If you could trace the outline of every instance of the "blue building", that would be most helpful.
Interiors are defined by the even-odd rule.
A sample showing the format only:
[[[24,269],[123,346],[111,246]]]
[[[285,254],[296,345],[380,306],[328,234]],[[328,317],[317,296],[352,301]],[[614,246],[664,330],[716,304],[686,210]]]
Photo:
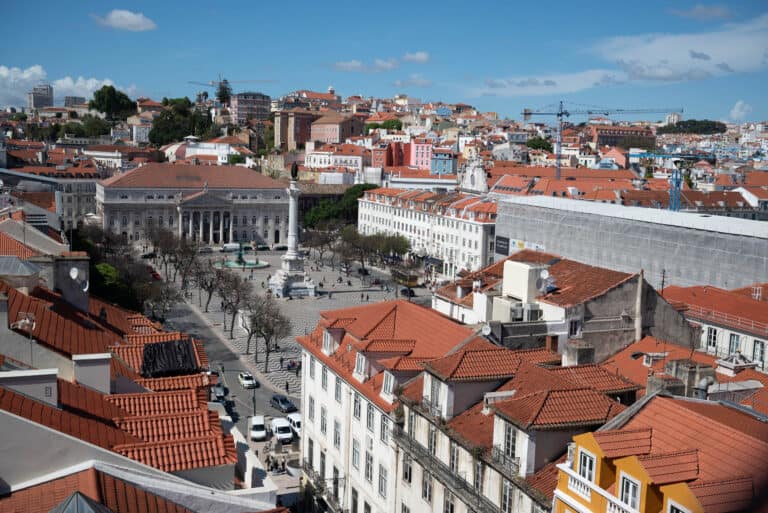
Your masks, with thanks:
[[[457,155],[452,149],[436,148],[432,152],[430,174],[441,175],[447,175],[456,174],[457,170]]]

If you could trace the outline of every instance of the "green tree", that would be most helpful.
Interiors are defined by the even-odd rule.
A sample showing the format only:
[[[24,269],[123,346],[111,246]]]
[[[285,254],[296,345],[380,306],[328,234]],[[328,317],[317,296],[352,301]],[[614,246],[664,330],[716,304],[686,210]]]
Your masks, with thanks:
[[[537,150],[545,150],[552,153],[553,148],[551,142],[541,137],[534,137],[527,140],[526,145],[529,148]]]
[[[90,115],[86,115],[81,120],[84,133],[86,137],[96,137],[102,135],[110,134],[111,125],[106,121],[95,116]]]
[[[217,89],[216,96],[219,102],[223,104],[228,104],[232,94],[232,89],[228,81],[224,78],[219,84]]]
[[[62,132],[65,134],[71,135],[75,137],[84,137],[86,134],[83,125],[80,123],[74,122],[70,122],[65,124],[62,128]]]
[[[319,205],[311,209],[305,214],[304,221],[306,226],[310,227],[314,227],[323,221],[338,220],[345,223],[354,223],[357,221],[358,201],[365,191],[378,187],[371,184],[359,184],[351,187],[345,191],[340,200],[336,201],[326,200],[322,201]]]
[[[671,125],[664,126],[657,129],[657,134],[663,134],[684,133],[710,135],[712,134],[725,133],[727,129],[726,125],[722,122],[709,120],[683,120]]]
[[[228,157],[228,164],[232,165],[239,164],[244,164],[246,159],[245,158],[242,154],[230,154]]]
[[[114,86],[108,85],[94,92],[94,98],[89,103],[89,108],[105,113],[108,119],[125,119],[136,112],[136,105],[126,94],[114,88]]]
[[[9,120],[14,121],[26,121],[28,116],[24,113],[14,113],[9,116]]]

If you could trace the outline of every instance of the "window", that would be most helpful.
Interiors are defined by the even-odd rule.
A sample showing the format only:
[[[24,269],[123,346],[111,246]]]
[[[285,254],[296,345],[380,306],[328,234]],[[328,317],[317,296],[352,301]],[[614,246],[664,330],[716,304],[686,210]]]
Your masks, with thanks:
[[[380,438],[382,442],[388,442],[389,436],[389,420],[386,415],[382,414],[380,418]]]
[[[501,495],[500,499],[501,505],[501,509],[502,513],[513,513],[513,491],[514,489],[512,484],[508,479],[503,479],[501,486]]]
[[[308,418],[310,422],[313,422],[314,416],[315,407],[315,403],[314,399],[311,395],[309,396],[308,397]]]
[[[323,390],[327,390],[328,382],[328,376],[327,367],[323,365],[321,372],[321,382],[322,388]]]
[[[410,508],[404,504],[401,503],[401,513],[410,513]]]
[[[416,433],[414,432],[415,426],[415,414],[413,410],[409,410],[408,414],[407,427],[407,433],[413,436]]]
[[[309,365],[309,377],[312,379],[316,378],[315,377],[315,360],[314,356],[310,356]]]
[[[449,467],[452,473],[457,473],[458,469],[459,457],[459,447],[454,441],[450,441],[449,450]]]
[[[389,372],[385,371],[384,376],[383,391],[385,394],[392,395],[394,388],[394,377]]]
[[[594,476],[595,460],[594,456],[582,449],[580,449],[579,456],[579,465],[578,472],[580,476],[590,482],[594,482]]]
[[[625,475],[622,475],[620,483],[620,494],[619,498],[626,504],[635,509],[639,509],[639,482]]]
[[[437,439],[437,431],[434,425],[429,424],[428,433],[428,450],[431,455],[436,455]]]
[[[324,482],[325,476],[326,457],[325,453],[321,449],[320,454],[319,468],[318,471],[320,475],[321,480],[323,480]]]
[[[474,489],[478,492],[482,493],[483,489],[484,476],[485,470],[485,464],[481,461],[476,461],[474,471]]]
[[[313,440],[311,438],[307,438],[307,456],[308,462],[311,468],[313,466],[314,444]]]
[[[352,488],[351,491],[350,512],[351,513],[358,513],[358,493],[356,489]]]
[[[422,489],[421,491],[422,499],[431,504],[432,498],[432,480],[431,475],[428,471],[424,470],[422,474]]]
[[[327,430],[327,414],[325,406],[321,406],[320,415],[320,429],[321,433],[325,434]]]
[[[733,354],[740,351],[740,336],[732,332],[729,337],[729,355]]]
[[[361,354],[359,353],[356,355],[355,374],[362,375],[363,375],[365,370],[365,357]]]
[[[405,482],[410,484],[412,480],[412,459],[410,455],[406,453],[403,453],[403,465],[402,480]]]
[[[444,495],[443,513],[455,513],[455,502],[454,495],[446,488]]]
[[[717,337],[718,333],[716,328],[708,327],[707,330],[707,351],[712,350],[712,351],[716,350],[717,342]]]
[[[340,448],[341,438],[341,428],[340,424],[338,420],[334,419],[334,426],[333,443],[335,448],[338,449]]]
[[[341,403],[342,397],[342,381],[340,377],[336,375],[335,386],[335,392],[334,394],[336,402]]]
[[[378,492],[380,496],[386,498],[387,492],[387,480],[388,474],[387,470],[383,465],[379,464],[379,473]]]
[[[355,469],[359,469],[360,459],[360,445],[358,439],[352,439],[352,464]]]
[[[513,458],[515,457],[516,433],[516,430],[512,424],[505,422],[504,439],[504,454],[506,457]]]
[[[689,513],[691,512],[684,508],[680,505],[669,499],[668,513]]]
[[[368,402],[367,407],[367,415],[366,426],[369,431],[373,432],[374,430],[374,408],[372,404]]]
[[[363,513],[371,513],[371,506],[366,502],[364,502],[364,508]]]
[[[765,343],[762,341],[754,340],[752,360],[759,363],[762,367],[764,361],[765,355]]]
[[[359,394],[355,392],[354,396],[353,405],[353,414],[355,418],[359,420],[361,415],[361,400]]]
[[[364,475],[367,482],[372,482],[373,474],[373,458],[372,454],[368,451],[366,451],[365,458],[365,464]]]
[[[580,334],[580,322],[578,319],[574,319],[569,321],[569,335],[570,337],[574,337]]]

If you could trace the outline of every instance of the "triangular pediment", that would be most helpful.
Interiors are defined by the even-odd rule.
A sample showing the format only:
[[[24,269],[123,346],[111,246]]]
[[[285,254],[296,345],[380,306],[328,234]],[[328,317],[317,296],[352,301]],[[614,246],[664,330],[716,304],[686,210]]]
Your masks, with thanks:
[[[232,200],[221,196],[221,195],[207,191],[200,191],[184,197],[181,201],[181,207],[213,207],[232,206]]]

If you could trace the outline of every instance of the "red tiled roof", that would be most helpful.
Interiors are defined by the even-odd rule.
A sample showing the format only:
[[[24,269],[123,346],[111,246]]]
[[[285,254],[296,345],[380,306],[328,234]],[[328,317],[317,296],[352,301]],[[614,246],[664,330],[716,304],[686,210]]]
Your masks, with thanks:
[[[603,268],[592,266],[578,262],[565,259],[548,266],[549,275],[554,279],[555,290],[538,297],[542,301],[566,307],[580,304],[599,296],[633,278],[637,274],[630,274]]]
[[[200,409],[201,406],[207,405],[206,392],[201,389],[187,389],[189,390],[146,393],[114,394],[105,397],[108,401],[118,406],[134,416],[165,415],[176,413],[182,413]]]
[[[51,212],[56,212],[55,196],[55,192],[36,192],[16,191],[12,191],[11,194],[16,197]]]
[[[605,456],[609,458],[614,458],[632,455],[642,455],[649,454],[651,450],[651,446],[652,428],[641,428],[639,429],[629,429],[598,431],[593,434]]]
[[[214,433],[221,433],[219,418],[216,412],[198,409],[194,411],[156,416],[132,417],[117,419],[116,424],[118,428],[146,442],[153,442],[205,437]]]
[[[211,436],[164,442],[151,442],[116,446],[112,449],[118,453],[140,462],[167,472],[173,472],[195,468],[232,464],[237,462],[237,453],[232,435],[226,435],[222,437]]]
[[[550,462],[535,473],[525,478],[528,484],[537,490],[551,501],[554,495],[554,491],[557,487],[559,471],[557,465],[566,462],[566,455],[563,456],[557,460]]]
[[[155,378],[139,378],[133,379],[136,383],[149,390],[158,392],[162,391],[183,390],[193,388],[206,387],[215,384],[216,380],[203,373],[180,376],[174,376]]]
[[[14,256],[24,260],[40,254],[38,252],[7,234],[3,232],[0,232],[0,255],[9,256]]]
[[[117,405],[106,400],[104,394],[89,388],[62,379],[58,379],[58,398],[61,405],[65,410],[99,419],[113,425],[112,420],[118,417],[125,416],[127,413]]]
[[[608,399],[604,395],[589,388],[574,388],[561,390],[545,390],[518,397],[516,394],[513,398],[498,401],[493,404],[494,409],[522,429],[529,430],[560,429],[577,426],[581,427],[602,425],[624,409],[624,406]]]
[[[691,481],[698,477],[699,470],[698,453],[698,449],[691,449],[676,452],[650,455],[638,457],[638,459],[654,484],[660,485],[685,481]]]
[[[549,363],[560,360],[560,356],[556,353],[543,348],[515,351],[499,347],[479,350],[464,350],[430,362],[425,365],[426,369],[445,381],[468,381],[497,380],[512,377],[518,370],[522,362],[543,363]]]
[[[234,188],[251,189],[285,189],[285,184],[253,170],[240,166],[216,166],[150,163],[125,173],[116,175],[101,182],[105,188],[153,188],[183,190],[194,189],[202,189],[207,182],[208,189],[223,189],[228,190]]]
[[[609,372],[604,368],[596,364],[588,364],[573,366],[552,368],[549,372],[554,372],[566,376],[575,382],[584,384],[596,390],[606,394],[618,393],[626,391],[642,389],[643,387],[620,376]]]

